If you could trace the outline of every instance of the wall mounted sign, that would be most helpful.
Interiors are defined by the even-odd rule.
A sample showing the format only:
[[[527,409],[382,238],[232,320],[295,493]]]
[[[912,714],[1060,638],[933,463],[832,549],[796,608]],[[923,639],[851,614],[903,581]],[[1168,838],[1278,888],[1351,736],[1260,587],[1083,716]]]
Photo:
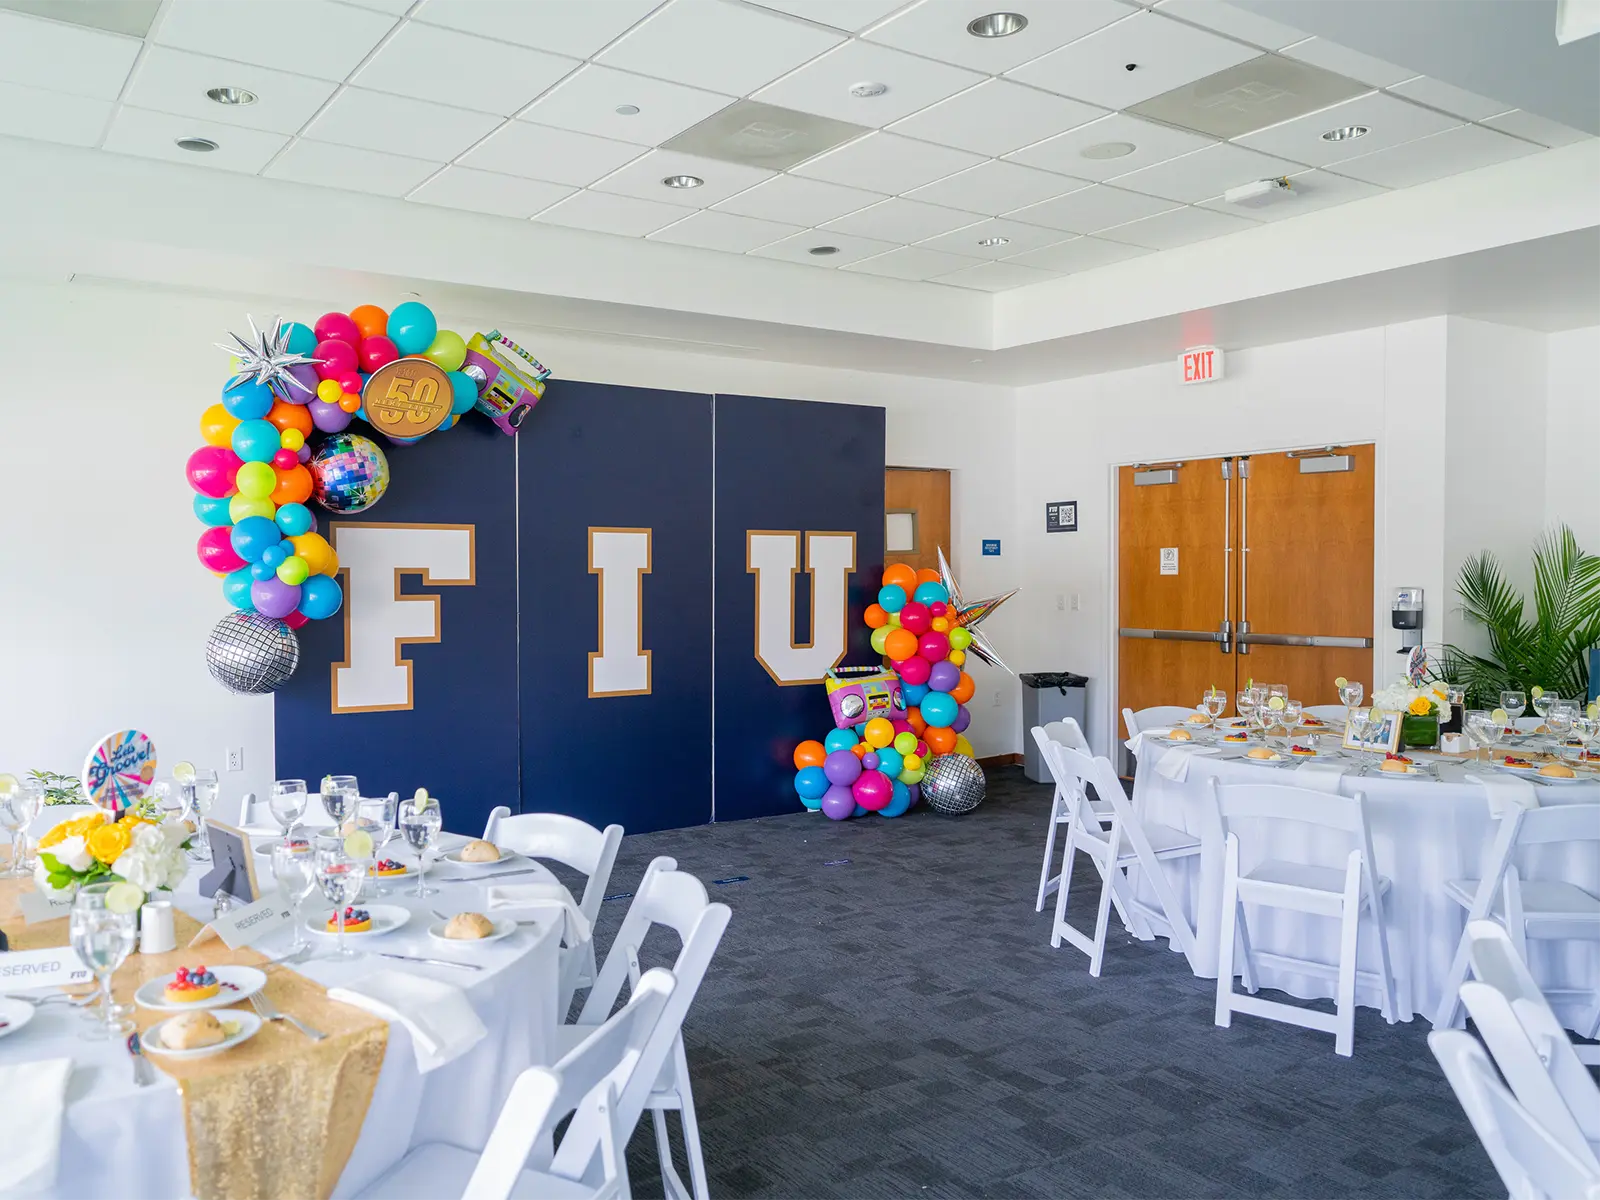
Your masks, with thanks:
[[[982,556],[1001,556],[1001,539],[984,539],[982,543]]]
[[[435,430],[450,416],[454,393],[452,383],[444,370],[428,359],[409,357],[395,360],[372,374],[362,388],[363,407],[370,424],[380,432],[393,438],[418,438]]]
[[[1046,505],[1046,533],[1065,532],[1076,532],[1078,528],[1076,501],[1070,502],[1053,502]]]
[[[1169,575],[1175,576],[1179,574],[1179,547],[1164,547],[1160,548],[1159,573],[1164,576]]]
[[[1224,353],[1222,349],[1214,346],[1203,346],[1186,350],[1180,357],[1181,380],[1185,385],[1220,380],[1224,375]]]

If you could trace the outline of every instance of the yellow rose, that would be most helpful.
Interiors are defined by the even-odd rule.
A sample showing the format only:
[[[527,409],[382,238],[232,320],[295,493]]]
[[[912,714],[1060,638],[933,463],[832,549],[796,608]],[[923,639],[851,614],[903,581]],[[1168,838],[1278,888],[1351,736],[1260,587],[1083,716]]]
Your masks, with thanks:
[[[70,837],[79,836],[87,837],[92,830],[104,822],[106,816],[99,811],[83,817],[60,823],[55,826],[39,839],[39,849],[47,849]]]
[[[1429,700],[1423,697],[1419,696],[1412,701],[1409,707],[1409,711],[1412,715],[1419,716],[1426,716],[1431,712],[1432,706]]]
[[[88,848],[98,861],[108,864],[112,863],[131,845],[132,831],[121,824],[107,824],[97,828],[88,836]]]

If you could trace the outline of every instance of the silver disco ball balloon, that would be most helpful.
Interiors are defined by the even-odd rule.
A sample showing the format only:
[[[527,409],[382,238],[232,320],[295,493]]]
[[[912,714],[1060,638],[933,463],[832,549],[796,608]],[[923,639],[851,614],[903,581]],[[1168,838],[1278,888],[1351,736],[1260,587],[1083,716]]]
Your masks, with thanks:
[[[983,770],[974,758],[960,754],[934,756],[928,763],[921,785],[921,796],[934,811],[949,815],[961,815],[974,809],[984,800],[986,793],[986,780]]]
[[[239,694],[260,694],[273,692],[292,676],[298,664],[300,651],[297,636],[283,621],[252,612],[233,612],[220,619],[211,631],[206,644],[206,662],[211,675],[229,691]]]

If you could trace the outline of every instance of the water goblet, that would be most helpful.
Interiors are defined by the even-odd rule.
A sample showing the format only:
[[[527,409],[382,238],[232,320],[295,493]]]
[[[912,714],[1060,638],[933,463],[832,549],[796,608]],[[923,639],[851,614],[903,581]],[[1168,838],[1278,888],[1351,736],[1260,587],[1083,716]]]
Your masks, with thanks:
[[[345,821],[354,815],[354,805],[359,796],[359,786],[354,775],[330,775],[324,777],[321,783],[321,800],[326,813],[333,822],[335,829],[340,829]]]
[[[1299,727],[1303,711],[1303,702],[1296,700],[1287,700],[1283,712],[1286,735],[1292,743],[1294,734]]]
[[[335,835],[319,837],[314,851],[318,884],[326,898],[334,905],[338,938],[337,947],[332,957],[345,960],[357,957],[357,953],[347,946],[345,931],[345,910],[358,899],[371,862],[370,854],[364,857],[351,854],[343,839]]]
[[[419,797],[401,802],[398,815],[399,828],[407,843],[418,855],[418,880],[415,895],[420,898],[437,893],[439,889],[426,887],[425,880],[428,849],[433,845],[442,826],[442,814],[437,800],[431,797]]]
[[[12,861],[19,874],[27,875],[33,872],[35,864],[29,852],[30,848],[29,829],[42,811],[45,794],[44,784],[39,779],[28,778],[20,780],[13,794],[13,802],[21,811],[22,821],[19,833],[20,848],[14,846]]]
[[[1552,706],[1561,700],[1560,695],[1548,690],[1538,689],[1531,695],[1531,704],[1537,716],[1542,720],[1546,718]]]
[[[1525,693],[1519,689],[1508,689],[1500,692],[1500,707],[1506,711],[1510,722],[1515,722],[1524,712],[1526,705]]]
[[[393,793],[385,797],[362,797],[358,799],[354,818],[357,828],[368,833],[375,847],[375,862],[381,861],[383,851],[395,833],[398,797]],[[372,880],[374,892],[382,892],[386,886],[377,875],[375,865]]]
[[[295,927],[295,935],[291,952],[301,952],[307,944],[303,929],[301,912],[303,903],[319,886],[316,859],[310,847],[281,843],[272,846],[272,869],[277,886],[290,903]]]
[[[136,936],[138,905],[127,911],[118,911],[109,906],[108,897],[117,884],[107,882],[84,885],[76,894],[69,920],[69,936],[71,947],[81,961],[93,971],[99,984],[101,1001],[98,1019],[81,1033],[88,1040],[100,1040],[125,1036],[134,1024],[120,1014],[112,996],[112,976],[133,950]]]
[[[0,874],[4,876],[17,876],[23,874],[19,845],[22,833],[27,824],[20,789],[15,787],[8,791],[0,792],[0,830],[8,834],[10,839],[10,854],[6,871]]]
[[[287,845],[294,825],[304,813],[308,802],[307,785],[304,779],[274,780],[269,801],[269,811],[283,831],[283,842]]]
[[[1236,710],[1246,723],[1249,723],[1255,711],[1256,705],[1256,697],[1253,688],[1246,687],[1238,691],[1235,698]]]
[[[1475,709],[1466,713],[1465,730],[1482,751],[1485,760],[1492,757],[1492,749],[1500,734],[1500,727],[1489,710]]]
[[[1225,712],[1228,704],[1228,694],[1223,690],[1214,686],[1208,688],[1203,695],[1202,705],[1213,723]]]

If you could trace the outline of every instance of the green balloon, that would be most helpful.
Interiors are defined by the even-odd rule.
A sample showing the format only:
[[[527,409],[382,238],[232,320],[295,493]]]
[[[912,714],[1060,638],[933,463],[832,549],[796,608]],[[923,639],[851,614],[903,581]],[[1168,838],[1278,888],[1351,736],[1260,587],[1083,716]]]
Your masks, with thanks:
[[[288,585],[296,586],[304,583],[310,574],[309,565],[306,559],[298,555],[292,555],[286,559],[278,566],[276,573],[279,580]]]
[[[918,739],[914,733],[908,732],[901,732],[894,738],[893,747],[903,756],[912,754],[915,750]]]
[[[466,344],[459,334],[449,330],[440,330],[432,343],[425,352],[426,357],[447,372],[459,370],[463,364],[467,349]]]
[[[971,632],[961,626],[950,630],[948,634],[948,639],[952,649],[965,650],[971,645],[973,639]]]
[[[883,626],[873,630],[870,640],[873,651],[881,655],[885,652],[885,641],[893,629],[889,626]]]
[[[253,461],[242,464],[237,471],[235,481],[239,495],[255,500],[265,499],[271,496],[277,484],[276,474],[270,463]]]
[[[267,498],[251,498],[240,494],[232,497],[229,502],[229,515],[233,523],[237,524],[250,516],[261,516],[270,520],[274,518],[277,507]]]

